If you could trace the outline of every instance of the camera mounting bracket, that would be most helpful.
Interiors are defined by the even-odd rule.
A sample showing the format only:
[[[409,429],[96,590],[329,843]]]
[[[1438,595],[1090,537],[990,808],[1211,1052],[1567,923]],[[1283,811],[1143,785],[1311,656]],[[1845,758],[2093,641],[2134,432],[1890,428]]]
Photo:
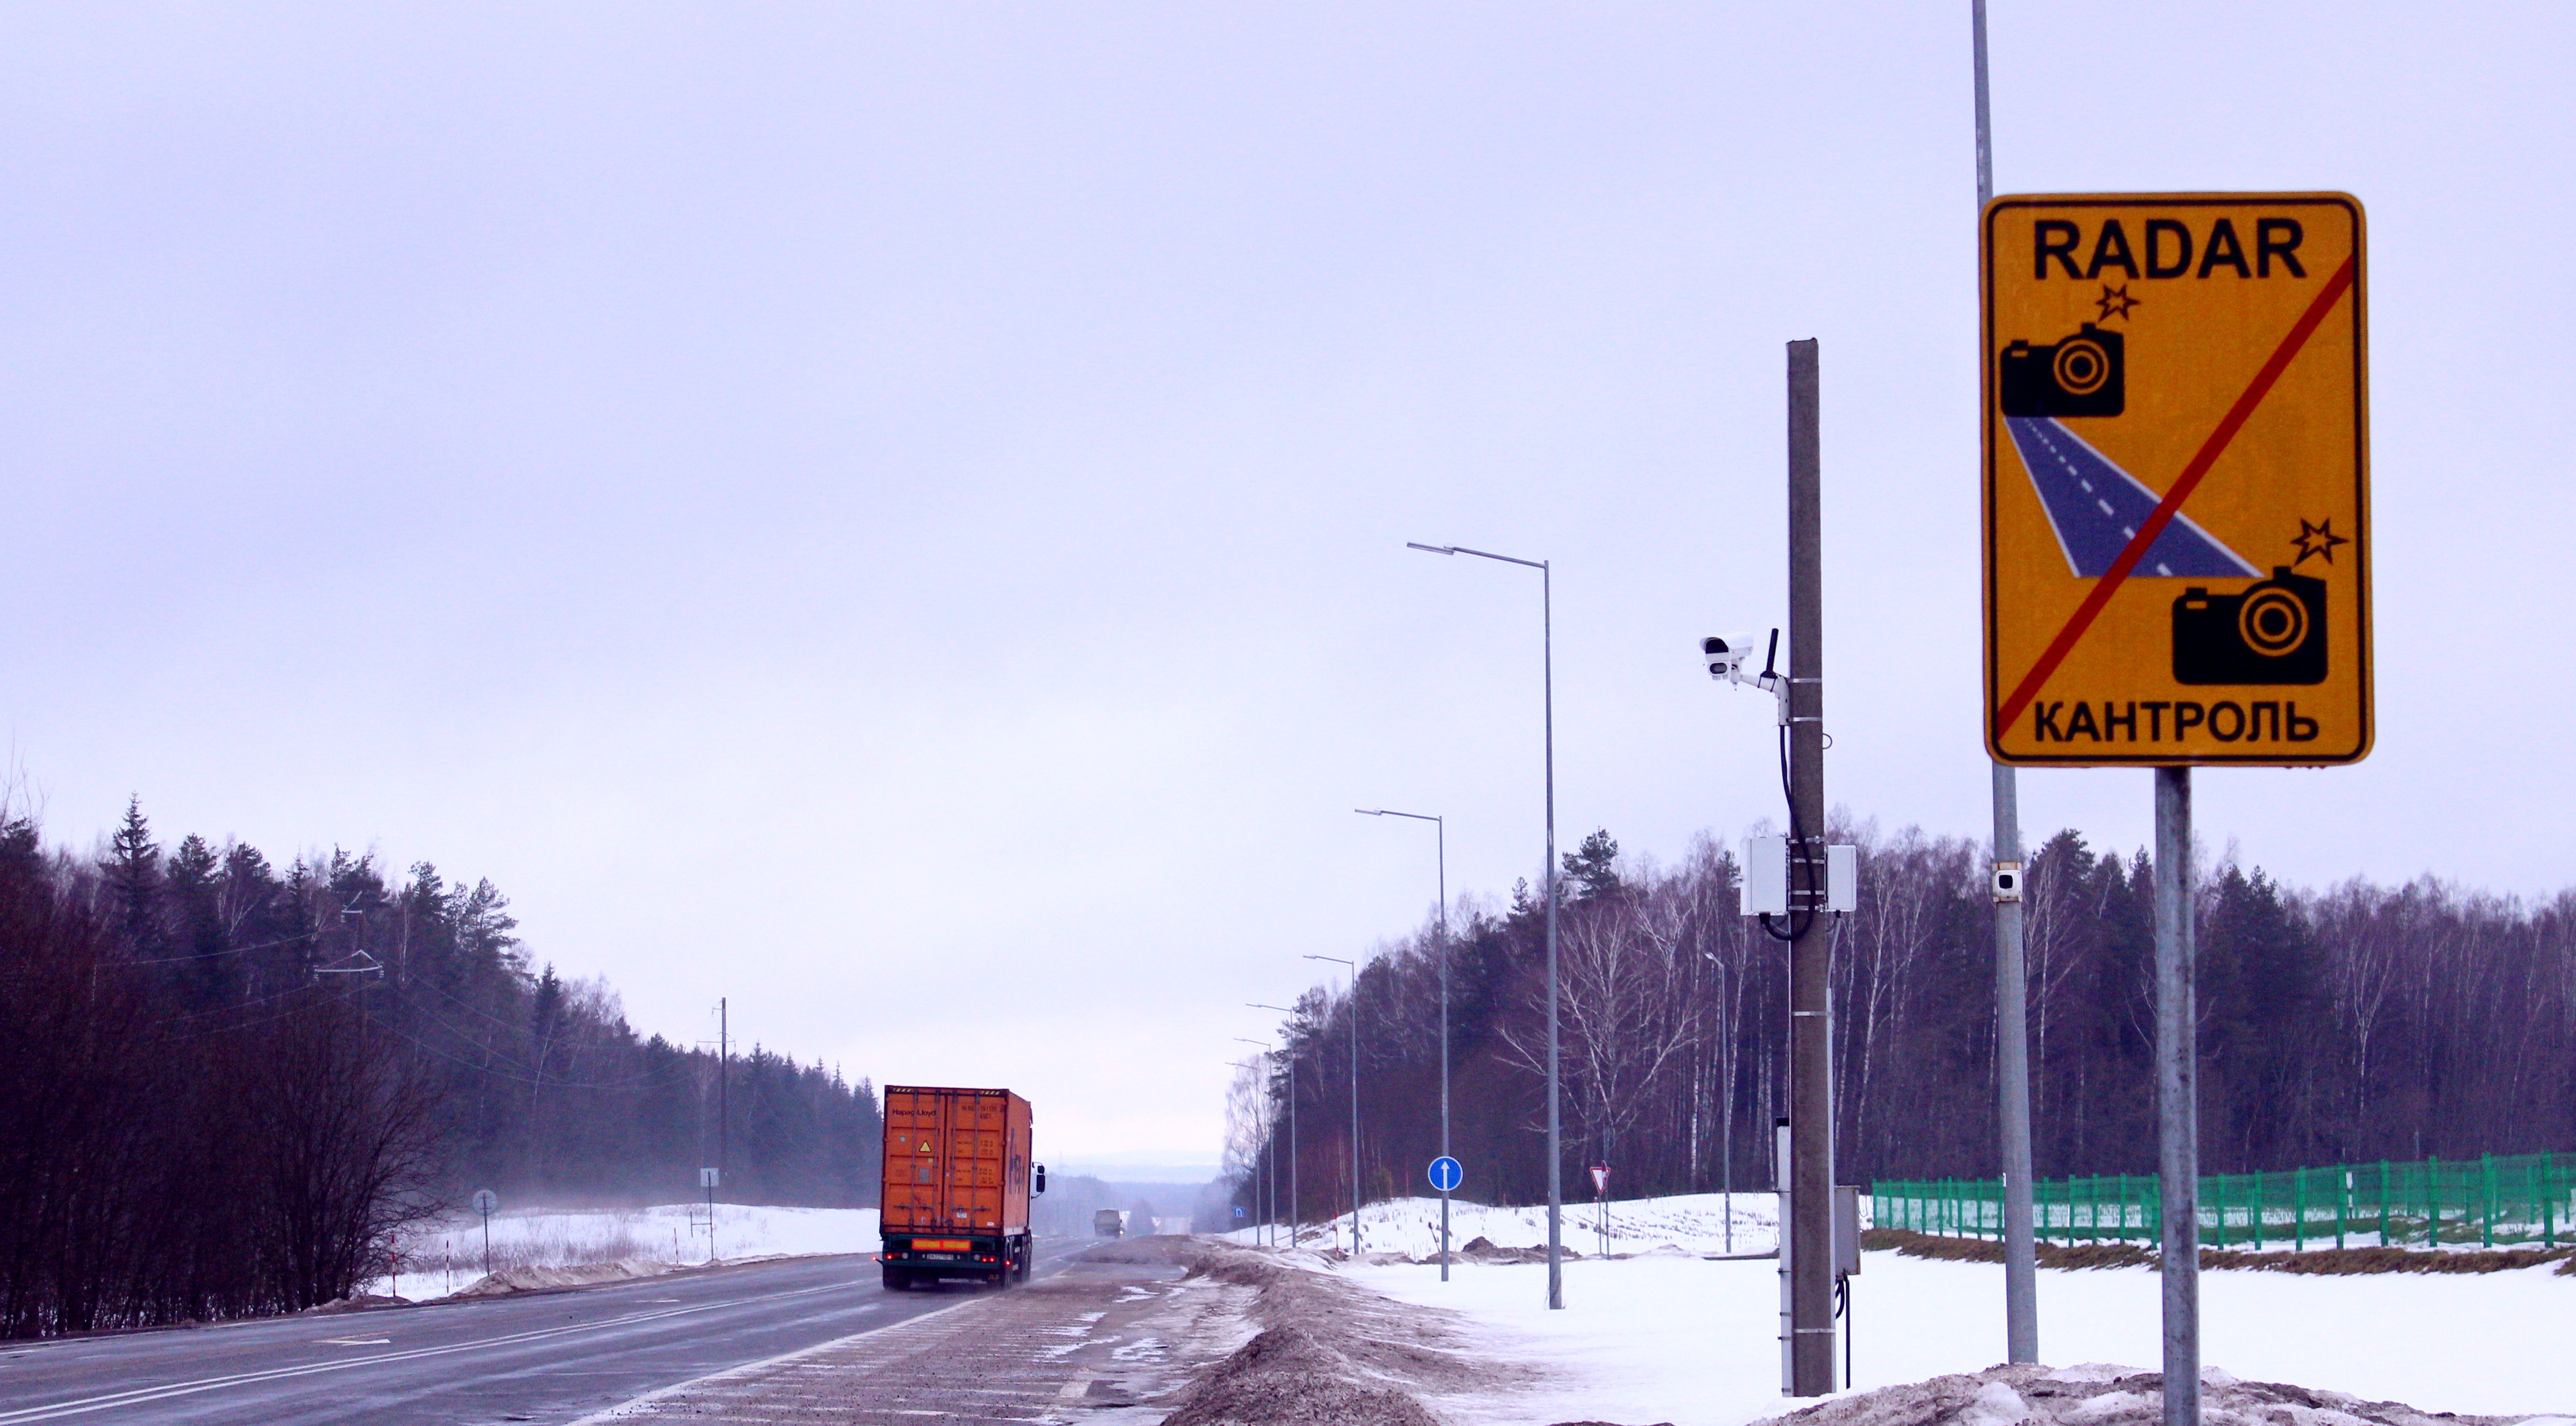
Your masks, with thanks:
[[[1764,671],[1758,674],[1747,674],[1740,664],[1730,668],[1727,675],[1730,682],[1767,691],[1774,694],[1778,725],[1785,728],[1793,722],[1790,707],[1790,678],[1777,670],[1779,630],[1772,628]]]

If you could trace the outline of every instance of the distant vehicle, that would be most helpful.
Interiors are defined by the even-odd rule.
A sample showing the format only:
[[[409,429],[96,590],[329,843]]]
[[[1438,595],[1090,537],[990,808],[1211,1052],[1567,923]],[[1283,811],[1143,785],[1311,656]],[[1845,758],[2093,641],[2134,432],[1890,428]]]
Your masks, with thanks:
[[[1123,1213],[1115,1208],[1100,1209],[1095,1213],[1094,1230],[1097,1236],[1108,1238],[1117,1238],[1122,1236]]]
[[[1045,1167],[1032,1161],[1032,1108],[1027,1100],[1005,1089],[887,1086],[883,1091],[885,1134],[881,1221],[883,1282],[888,1290],[908,1290],[949,1278],[970,1278],[1002,1286],[1028,1277],[1033,1254],[1029,1207],[1031,1198],[1045,1192]]]

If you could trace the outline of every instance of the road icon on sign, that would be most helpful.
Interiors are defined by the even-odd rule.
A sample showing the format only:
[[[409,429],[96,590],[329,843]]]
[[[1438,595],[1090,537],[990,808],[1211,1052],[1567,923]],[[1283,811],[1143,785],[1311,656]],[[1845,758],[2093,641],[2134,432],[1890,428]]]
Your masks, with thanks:
[[[1453,1192],[1463,1181],[1463,1167],[1458,1159],[1445,1155],[1434,1159],[1429,1165],[1428,1175],[1432,1188],[1443,1193]]]
[[[2340,193],[2008,196],[1988,204],[1982,222],[1986,744],[2000,762],[2031,765],[2324,765],[2359,761],[2373,743],[2363,214],[2358,201]]]
[[[473,1208],[480,1214],[488,1217],[497,1211],[498,1203],[497,1195],[490,1189],[482,1189],[475,1192],[471,1200]]]

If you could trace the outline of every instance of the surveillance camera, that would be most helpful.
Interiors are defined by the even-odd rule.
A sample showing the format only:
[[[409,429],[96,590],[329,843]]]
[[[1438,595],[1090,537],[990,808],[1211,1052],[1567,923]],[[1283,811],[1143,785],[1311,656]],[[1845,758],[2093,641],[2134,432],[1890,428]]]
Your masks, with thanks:
[[[1711,677],[1720,681],[1740,681],[1743,665],[1750,652],[1753,637],[1748,634],[1729,634],[1705,637],[1701,642],[1703,660]]]

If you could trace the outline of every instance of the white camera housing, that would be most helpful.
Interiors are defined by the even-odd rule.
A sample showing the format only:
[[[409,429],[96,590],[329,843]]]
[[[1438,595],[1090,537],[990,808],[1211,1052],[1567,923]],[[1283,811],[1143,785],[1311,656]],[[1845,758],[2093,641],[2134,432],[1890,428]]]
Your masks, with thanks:
[[[1741,682],[1743,677],[1743,666],[1752,651],[1753,636],[1749,634],[1726,634],[1705,637],[1701,642],[1703,660],[1711,677],[1720,681]]]

